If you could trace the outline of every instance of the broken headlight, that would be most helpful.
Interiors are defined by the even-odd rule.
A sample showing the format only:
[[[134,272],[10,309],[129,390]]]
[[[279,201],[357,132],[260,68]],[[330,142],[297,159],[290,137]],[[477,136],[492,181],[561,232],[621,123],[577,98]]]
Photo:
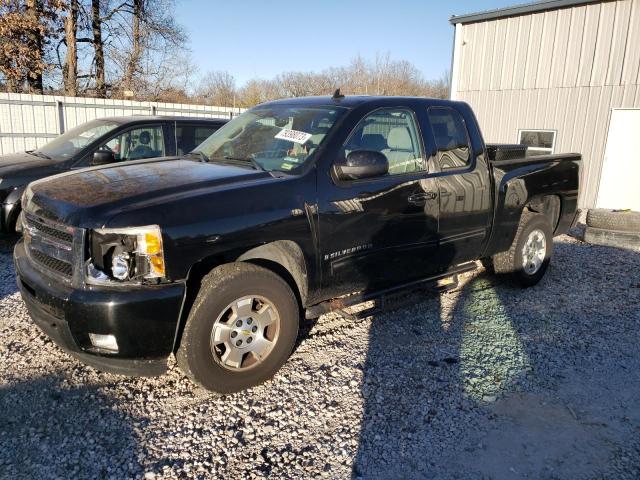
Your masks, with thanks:
[[[140,227],[95,229],[91,232],[90,243],[90,260],[87,267],[87,273],[89,281],[106,282],[141,282],[145,280],[152,282],[157,282],[165,277],[165,267],[161,232],[158,225]]]

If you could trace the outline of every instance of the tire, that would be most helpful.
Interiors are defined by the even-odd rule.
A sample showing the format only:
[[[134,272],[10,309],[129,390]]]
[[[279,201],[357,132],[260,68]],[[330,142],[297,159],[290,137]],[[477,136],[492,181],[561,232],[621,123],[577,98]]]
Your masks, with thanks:
[[[604,230],[625,231],[627,232],[640,233],[640,212],[628,211],[617,211],[606,209],[590,209],[587,213],[586,222],[588,226]]]
[[[176,357],[179,368],[194,382],[208,390],[220,393],[236,392],[259,384],[271,378],[287,360],[293,349],[297,337],[299,322],[299,309],[297,299],[288,284],[279,276],[269,270],[247,263],[239,262],[218,266],[205,276],[186,323]],[[245,349],[263,345],[263,339],[271,340],[269,351],[262,351],[263,359],[257,362],[258,356]],[[231,304],[236,305],[236,311],[248,312],[237,307],[251,305],[251,315],[234,315]],[[214,324],[227,341],[214,346]],[[256,333],[251,333],[262,317],[269,317],[260,328]],[[242,358],[239,364],[224,364],[233,358]],[[237,321],[254,323],[236,328]],[[241,342],[246,342],[238,349],[229,342]],[[266,314],[255,311],[266,306]],[[250,338],[254,339],[253,344],[249,346]],[[228,349],[230,356],[224,359]]]
[[[550,222],[547,217],[541,214],[524,210],[514,240],[509,250],[497,254],[492,257],[492,263],[496,274],[508,276],[514,283],[522,287],[529,287],[538,283],[544,275],[548,267],[553,249],[553,236]],[[540,261],[539,265],[535,270],[531,270],[530,266],[524,266],[524,248],[530,236],[535,230],[538,237],[544,237],[544,254]]]
[[[591,244],[622,248],[640,248],[640,232],[632,232],[600,229],[592,227],[586,227],[584,233],[584,241]]]

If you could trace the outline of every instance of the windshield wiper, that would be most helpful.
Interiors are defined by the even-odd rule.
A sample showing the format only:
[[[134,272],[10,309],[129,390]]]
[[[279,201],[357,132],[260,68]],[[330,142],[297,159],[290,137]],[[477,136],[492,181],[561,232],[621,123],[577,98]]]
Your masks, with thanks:
[[[213,161],[219,161],[223,163],[228,163],[238,165],[239,163],[249,165],[256,170],[265,171],[264,167],[260,164],[254,159],[250,157],[246,158],[230,156],[226,155],[222,157],[213,157],[208,160]]]
[[[203,162],[207,162],[210,160],[209,159],[204,152],[198,150],[194,150],[184,155],[186,157],[197,157]]]
[[[53,158],[39,151],[35,150],[25,152],[27,153],[34,156],[51,160]]]

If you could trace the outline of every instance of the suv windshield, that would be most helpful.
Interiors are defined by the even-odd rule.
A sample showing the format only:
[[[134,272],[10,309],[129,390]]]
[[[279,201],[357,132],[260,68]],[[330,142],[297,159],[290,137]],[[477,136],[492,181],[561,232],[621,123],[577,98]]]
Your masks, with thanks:
[[[36,150],[34,154],[51,158],[55,160],[66,160],[71,158],[77,153],[89,144],[116,128],[119,124],[111,121],[99,120],[95,120],[83,124],[70,130]]]
[[[336,122],[347,109],[339,107],[305,107],[289,105],[267,105],[254,108],[240,115],[222,127],[195,149],[196,152],[205,154],[209,161],[239,161],[254,165],[266,171],[277,171],[293,173],[310,159]]]

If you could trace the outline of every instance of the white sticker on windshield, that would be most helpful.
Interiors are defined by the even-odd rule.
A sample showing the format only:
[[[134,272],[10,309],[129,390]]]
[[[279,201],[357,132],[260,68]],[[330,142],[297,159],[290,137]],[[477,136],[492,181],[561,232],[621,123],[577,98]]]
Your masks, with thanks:
[[[296,143],[303,144],[311,138],[312,134],[306,133],[306,132],[288,129],[282,129],[279,133],[275,135],[275,138],[280,139],[291,141]]]

